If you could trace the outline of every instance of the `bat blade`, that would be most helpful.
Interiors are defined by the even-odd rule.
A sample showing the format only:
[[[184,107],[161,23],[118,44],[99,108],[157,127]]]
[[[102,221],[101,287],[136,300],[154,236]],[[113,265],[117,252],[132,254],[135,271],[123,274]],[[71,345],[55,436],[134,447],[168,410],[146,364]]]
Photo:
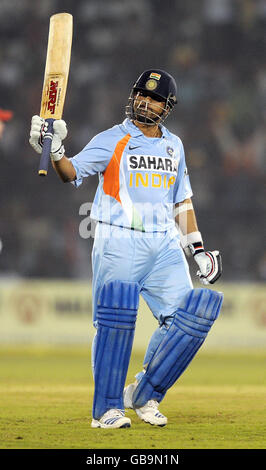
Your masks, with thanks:
[[[43,86],[41,103],[40,116],[46,120],[49,119],[49,127],[44,142],[41,159],[40,158],[39,175],[42,176],[47,175],[49,165],[53,128],[52,123],[54,119],[61,119],[65,100],[69,72],[71,53],[73,29],[73,18],[71,14],[67,13],[60,13],[53,15],[50,19],[48,41],[46,61]]]

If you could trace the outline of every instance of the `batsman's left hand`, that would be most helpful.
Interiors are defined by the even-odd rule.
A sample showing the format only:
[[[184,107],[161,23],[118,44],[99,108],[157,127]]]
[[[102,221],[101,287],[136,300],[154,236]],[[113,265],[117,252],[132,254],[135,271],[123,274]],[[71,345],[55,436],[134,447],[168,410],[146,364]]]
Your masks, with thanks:
[[[212,284],[216,282],[220,277],[222,273],[222,261],[220,253],[216,250],[217,251],[208,251],[199,253],[194,255],[194,258],[199,267],[199,271],[197,271],[197,275],[201,283],[205,285]]]

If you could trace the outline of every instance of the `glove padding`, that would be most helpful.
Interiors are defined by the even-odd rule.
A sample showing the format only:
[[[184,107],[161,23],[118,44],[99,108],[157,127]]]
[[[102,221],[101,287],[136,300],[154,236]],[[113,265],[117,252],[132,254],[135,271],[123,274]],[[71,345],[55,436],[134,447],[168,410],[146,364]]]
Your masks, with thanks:
[[[197,275],[201,283],[205,285],[212,284],[216,282],[220,277],[222,273],[222,260],[219,251],[205,251],[207,252],[202,252],[194,255],[194,258],[200,269],[197,271]]]
[[[51,146],[51,151],[50,156],[52,160],[57,161],[61,159],[64,155],[65,151],[62,141],[66,138],[67,134],[67,129],[65,121],[61,120],[54,120],[53,125],[54,133]],[[36,115],[32,117],[30,135],[29,143],[37,153],[42,154],[43,140],[44,136],[47,130],[48,124],[44,119]]]

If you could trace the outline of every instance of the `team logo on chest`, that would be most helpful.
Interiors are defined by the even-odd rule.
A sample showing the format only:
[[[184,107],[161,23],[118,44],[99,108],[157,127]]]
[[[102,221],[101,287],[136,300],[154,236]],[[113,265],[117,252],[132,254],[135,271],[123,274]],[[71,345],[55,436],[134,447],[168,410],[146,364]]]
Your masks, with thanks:
[[[174,153],[174,149],[172,147],[168,146],[167,146],[166,150],[168,154],[172,157]]]

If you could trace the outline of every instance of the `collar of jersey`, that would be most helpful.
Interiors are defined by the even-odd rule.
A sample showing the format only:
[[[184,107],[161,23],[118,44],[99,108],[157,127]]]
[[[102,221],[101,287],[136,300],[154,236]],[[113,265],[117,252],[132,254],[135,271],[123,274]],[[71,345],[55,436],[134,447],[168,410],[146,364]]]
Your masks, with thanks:
[[[141,136],[145,137],[141,130],[131,121],[127,118],[122,123],[126,130],[126,133],[128,133],[132,136],[130,137],[137,137]],[[162,137],[166,137],[170,134],[169,133],[165,126],[161,125],[160,124],[160,128],[162,132]],[[158,139],[158,138],[159,137],[155,138]]]

